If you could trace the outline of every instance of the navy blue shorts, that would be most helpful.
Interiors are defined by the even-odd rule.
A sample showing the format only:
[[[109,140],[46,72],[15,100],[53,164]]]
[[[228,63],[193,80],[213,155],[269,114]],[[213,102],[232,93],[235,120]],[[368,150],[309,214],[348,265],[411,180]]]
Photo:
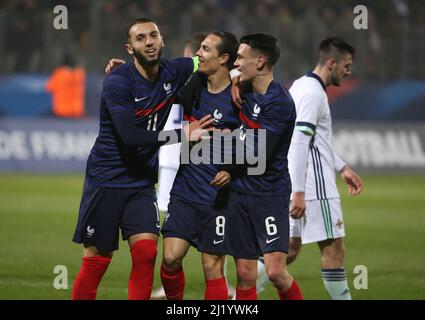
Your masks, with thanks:
[[[225,235],[226,220],[223,209],[219,209],[212,206],[200,204],[184,199],[175,195],[171,195],[167,213],[161,229],[164,238],[171,237],[179,238],[185,240],[201,252],[215,254],[226,254],[223,246]]]
[[[231,191],[226,215],[227,217],[227,230],[225,242],[226,249],[229,254],[237,258],[252,259],[258,259],[260,255],[267,253],[278,251],[288,253],[289,231],[289,195],[277,196],[255,196]]]
[[[138,188],[113,188],[97,186],[87,181],[87,178],[84,183],[84,188],[80,206],[77,225],[73,238],[73,242],[94,245],[98,250],[106,252],[111,252],[119,248],[119,229],[121,229],[122,239],[126,240],[132,235],[142,233],[151,233],[159,235],[160,226],[159,217],[159,213],[156,201],[156,195],[154,187]]]

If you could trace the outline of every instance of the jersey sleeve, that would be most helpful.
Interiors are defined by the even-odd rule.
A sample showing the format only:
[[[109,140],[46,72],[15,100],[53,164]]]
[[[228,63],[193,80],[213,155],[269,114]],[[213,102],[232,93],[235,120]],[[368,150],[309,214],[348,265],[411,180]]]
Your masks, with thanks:
[[[270,102],[263,106],[264,110],[261,114],[260,118],[261,128],[265,129],[279,136],[290,127],[294,125],[295,117],[295,109],[293,106],[292,102],[277,99]]]
[[[104,80],[103,87],[102,95],[104,99],[107,108],[111,115],[118,112],[127,111],[134,111],[134,99],[131,88],[131,84],[130,79],[122,75],[116,74],[111,74]]]
[[[182,58],[177,58],[170,61],[172,66],[176,72],[177,74],[177,78],[182,80],[182,84],[183,84],[187,81],[190,76],[198,70],[199,62],[199,58],[197,57],[193,57],[189,58],[185,57],[180,57]]]
[[[192,106],[195,101],[198,106],[200,99],[200,94],[202,85],[202,81],[199,73],[197,72],[191,75],[182,88],[179,89],[177,96],[177,100],[183,107],[184,114],[191,115],[192,111]]]
[[[307,135],[312,136],[315,134],[316,128],[320,114],[321,114],[324,103],[323,99],[323,95],[316,93],[308,93],[301,98],[296,106],[297,114],[295,130],[299,131]]]
[[[303,134],[299,131],[294,131],[291,142],[290,147],[290,153],[291,157],[289,161],[292,162],[290,166],[289,165],[292,188],[292,192],[305,192],[306,180],[306,173],[308,161],[309,147],[311,136]]]
[[[340,172],[341,172],[344,167],[346,164],[334,151],[334,167],[335,171]]]

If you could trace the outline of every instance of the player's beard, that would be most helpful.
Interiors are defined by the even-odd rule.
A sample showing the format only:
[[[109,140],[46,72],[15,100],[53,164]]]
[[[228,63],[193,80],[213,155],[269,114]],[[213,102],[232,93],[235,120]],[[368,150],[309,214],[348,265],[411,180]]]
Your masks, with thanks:
[[[154,59],[150,59],[152,60],[147,59],[142,53],[138,51],[133,47],[133,55],[141,66],[144,67],[152,67],[158,64],[162,53],[162,48],[159,48],[158,50],[157,57]]]
[[[338,76],[334,74],[331,74],[331,84],[334,86],[340,86],[341,84],[342,79],[338,78]]]

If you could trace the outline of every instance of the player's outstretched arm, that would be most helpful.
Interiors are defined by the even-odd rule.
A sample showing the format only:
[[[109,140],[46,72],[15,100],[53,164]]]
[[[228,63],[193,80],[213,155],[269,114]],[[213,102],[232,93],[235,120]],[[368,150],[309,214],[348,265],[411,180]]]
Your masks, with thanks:
[[[183,139],[194,142],[209,138],[209,132],[215,129],[209,126],[214,122],[214,118],[208,115],[197,121],[195,121],[187,125],[182,129],[163,131],[154,131],[141,128],[136,125],[135,126],[134,115],[131,111],[123,111],[112,114],[112,121],[124,145],[128,147],[153,146],[159,146],[167,144],[174,144],[179,142]],[[183,129],[184,135],[180,134]]]
[[[195,72],[188,79],[183,87],[179,89],[176,102],[182,105],[184,113],[190,115],[192,114],[192,109],[194,105],[197,107],[199,106],[201,88],[202,88],[202,77],[199,72]]]
[[[348,190],[350,195],[355,196],[360,194],[363,188],[363,183],[359,175],[352,170],[348,165],[345,165],[341,171],[341,175],[343,179],[348,186]]]

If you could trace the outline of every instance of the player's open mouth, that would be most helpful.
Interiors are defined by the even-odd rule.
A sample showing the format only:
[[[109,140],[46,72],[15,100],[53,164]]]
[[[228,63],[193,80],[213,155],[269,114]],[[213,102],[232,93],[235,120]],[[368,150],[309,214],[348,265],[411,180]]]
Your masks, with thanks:
[[[145,51],[148,55],[152,55],[156,54],[157,50],[155,49],[150,49]]]

